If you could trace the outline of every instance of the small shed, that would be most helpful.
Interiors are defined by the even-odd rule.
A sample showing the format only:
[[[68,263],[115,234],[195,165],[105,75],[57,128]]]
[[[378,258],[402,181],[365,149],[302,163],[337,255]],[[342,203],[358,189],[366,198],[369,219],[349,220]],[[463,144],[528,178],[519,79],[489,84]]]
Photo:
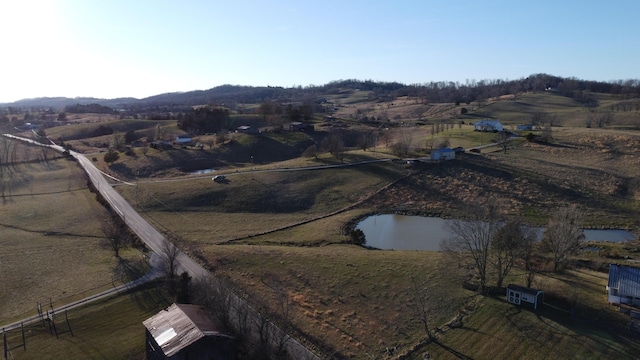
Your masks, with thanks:
[[[519,124],[521,125],[517,125],[517,130],[520,131],[533,131],[533,125],[531,124]]]
[[[234,350],[234,338],[219,332],[207,315],[204,309],[199,306],[184,304],[173,304],[142,323],[146,329],[146,359],[151,360],[184,360],[188,359],[225,360],[233,359],[235,355]]]
[[[608,282],[606,288],[608,295],[608,302],[612,304],[624,304],[637,307],[640,307],[640,268],[631,267],[622,265],[610,264]]]
[[[455,150],[450,148],[443,148],[439,149],[436,149],[431,151],[431,160],[451,160],[455,159]]]
[[[507,287],[506,296],[506,301],[515,305],[530,306],[535,310],[536,309],[543,304],[544,298],[544,293],[543,291],[517,285],[513,284],[509,284]]]

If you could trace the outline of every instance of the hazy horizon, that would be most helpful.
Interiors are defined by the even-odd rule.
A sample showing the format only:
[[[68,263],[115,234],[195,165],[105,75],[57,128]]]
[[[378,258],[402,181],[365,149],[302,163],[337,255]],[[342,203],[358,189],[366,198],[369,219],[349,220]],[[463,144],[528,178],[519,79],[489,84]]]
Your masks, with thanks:
[[[26,0],[0,3],[0,13],[7,14],[0,23],[0,43],[8,50],[0,60],[0,103],[9,103],[24,99],[46,97],[142,98],[165,93],[205,90],[226,84],[253,86],[309,86],[350,79],[419,84],[435,81],[450,81],[464,83],[468,80],[515,80],[539,73],[597,81],[640,79],[640,48],[636,47],[640,24],[624,20],[620,15],[640,12],[640,2],[627,0],[604,3],[597,1],[482,2],[464,1],[445,3],[434,1],[367,2],[358,0],[346,2],[299,3],[292,0],[278,0],[267,3],[249,0],[221,3],[205,1],[135,1]]]

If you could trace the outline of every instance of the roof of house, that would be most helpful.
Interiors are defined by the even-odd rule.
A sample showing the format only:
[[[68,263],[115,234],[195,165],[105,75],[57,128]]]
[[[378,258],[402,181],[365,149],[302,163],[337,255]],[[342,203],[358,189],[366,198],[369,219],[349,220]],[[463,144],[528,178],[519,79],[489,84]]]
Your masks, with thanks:
[[[443,153],[454,152],[455,154],[455,150],[451,148],[441,148],[432,150],[434,152],[438,152]]]
[[[180,135],[177,135],[176,138],[183,139],[188,139],[192,138],[192,136],[188,134],[184,134]]]
[[[540,293],[543,293],[543,291],[518,285],[513,284],[509,284],[506,289],[511,289],[519,292],[524,293],[530,294],[535,296]]]
[[[489,125],[493,126],[498,125],[503,125],[497,120],[481,120],[473,124],[479,126],[485,125]]]
[[[640,268],[631,267],[613,264],[611,264],[609,269],[608,288],[618,289],[618,295],[625,296],[640,297]]]
[[[219,332],[213,323],[207,316],[206,312],[200,306],[184,304],[174,304],[142,322],[167,357],[172,356],[188,346],[206,336],[228,336]]]

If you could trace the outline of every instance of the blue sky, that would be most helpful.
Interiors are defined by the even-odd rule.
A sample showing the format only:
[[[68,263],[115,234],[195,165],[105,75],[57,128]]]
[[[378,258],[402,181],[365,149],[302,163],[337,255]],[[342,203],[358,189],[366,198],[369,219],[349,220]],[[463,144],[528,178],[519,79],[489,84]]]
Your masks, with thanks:
[[[513,80],[536,73],[603,81],[640,78],[640,20],[640,1],[572,1],[446,1],[436,0],[408,1],[344,0],[340,1],[246,0],[221,1],[111,0],[7,0],[0,3],[0,102],[46,96],[115,98],[130,96],[139,98],[167,92],[207,89],[224,84],[267,86],[321,85],[334,80],[351,79],[400,82],[410,84],[434,81],[459,81],[493,79]]]

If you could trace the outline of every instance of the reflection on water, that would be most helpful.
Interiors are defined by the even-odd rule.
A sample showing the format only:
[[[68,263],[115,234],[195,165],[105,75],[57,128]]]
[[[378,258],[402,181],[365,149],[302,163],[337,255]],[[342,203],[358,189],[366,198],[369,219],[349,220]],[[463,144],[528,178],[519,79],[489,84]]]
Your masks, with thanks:
[[[446,222],[453,220],[431,217],[426,217],[386,214],[370,216],[359,223],[356,227],[364,232],[366,239],[366,246],[379,249],[392,250],[418,250],[439,251],[441,243],[449,237],[445,227]],[[630,232],[625,230],[614,229],[610,230],[584,230],[586,241],[603,241],[620,242],[632,240],[635,236]],[[544,228],[537,228],[538,238],[542,238]]]
[[[216,171],[215,169],[201,169],[203,170],[199,170],[189,173],[193,175],[198,175],[212,173]]]

